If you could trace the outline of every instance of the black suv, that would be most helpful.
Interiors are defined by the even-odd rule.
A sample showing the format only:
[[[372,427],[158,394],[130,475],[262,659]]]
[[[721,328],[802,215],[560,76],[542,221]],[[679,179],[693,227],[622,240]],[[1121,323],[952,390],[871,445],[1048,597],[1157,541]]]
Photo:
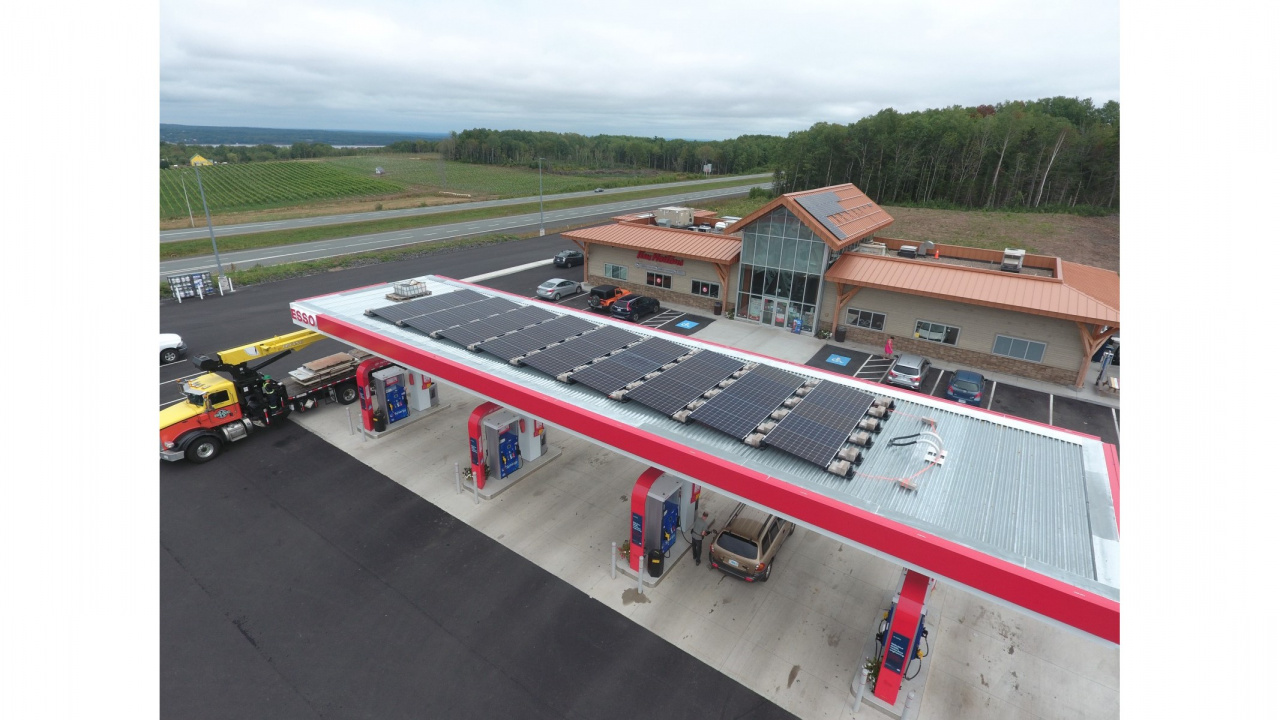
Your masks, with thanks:
[[[655,298],[628,294],[616,300],[611,307],[611,314],[615,317],[632,321],[637,321],[644,316],[656,313],[661,309],[659,301]]]
[[[564,250],[554,256],[554,264],[558,267],[572,267],[584,264],[584,256],[582,251],[576,250]]]

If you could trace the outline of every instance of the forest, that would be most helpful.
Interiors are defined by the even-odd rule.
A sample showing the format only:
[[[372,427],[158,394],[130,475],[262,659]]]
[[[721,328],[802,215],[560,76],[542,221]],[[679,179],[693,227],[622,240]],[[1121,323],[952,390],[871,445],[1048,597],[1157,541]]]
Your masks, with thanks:
[[[476,128],[452,133],[442,139],[401,140],[379,148],[337,148],[321,142],[296,142],[289,146],[200,146],[161,142],[161,167],[185,164],[195,152],[215,162],[237,163],[353,155],[439,152],[444,159],[476,164],[537,167],[539,157],[552,172],[624,169],[635,171],[700,173],[707,163],[715,175],[773,171],[776,194],[851,182],[880,204],[906,206],[1043,211],[1103,214],[1119,210],[1119,103],[1113,100],[1096,107],[1090,99],[1057,97],[972,107],[957,106],[904,113],[889,108],[849,124],[820,123],[785,136],[745,135],[732,139],[709,141]]]
[[[786,139],[774,161],[775,192],[788,192],[851,182],[880,204],[932,207],[1022,209],[1102,213],[1115,212],[1119,206],[1119,104],[1113,100],[1096,108],[1089,99],[1057,97],[1034,101],[928,110],[903,114],[888,108],[850,125],[819,123],[805,131],[793,132]]]

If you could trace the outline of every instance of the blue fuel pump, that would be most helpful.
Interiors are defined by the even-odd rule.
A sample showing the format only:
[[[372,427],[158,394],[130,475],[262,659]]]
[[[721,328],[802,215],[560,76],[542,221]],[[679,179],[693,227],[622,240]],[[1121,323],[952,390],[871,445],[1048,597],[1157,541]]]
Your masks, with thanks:
[[[409,413],[409,409],[406,399],[406,391],[404,387],[398,384],[387,386],[386,391],[388,423],[393,423],[408,417]]]
[[[498,441],[500,478],[504,478],[516,472],[520,468],[519,439],[515,433],[505,433],[500,436]]]

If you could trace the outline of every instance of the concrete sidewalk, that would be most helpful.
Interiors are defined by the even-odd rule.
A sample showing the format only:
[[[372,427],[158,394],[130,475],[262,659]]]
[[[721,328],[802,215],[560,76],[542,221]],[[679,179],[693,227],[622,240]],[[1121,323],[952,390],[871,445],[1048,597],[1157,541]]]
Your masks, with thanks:
[[[661,584],[637,596],[634,578],[610,575],[611,544],[628,538],[629,492],[645,466],[551,426],[548,441],[564,454],[489,502],[455,491],[455,465],[468,463],[466,420],[481,398],[443,383],[440,400],[450,407],[374,441],[349,432],[350,407],[333,406],[291,417],[295,422],[615,610],[802,718],[886,718],[866,704],[855,716],[849,688],[864,660],[863,648],[895,588],[901,568],[878,557],[801,528],[782,548],[771,581],[750,585],[693,563],[688,553],[678,559]],[[919,708],[919,718],[1111,718],[1119,715],[1119,648],[982,599],[940,581],[933,594],[929,643],[932,666]],[[825,342],[751,324],[721,321],[699,333],[698,338],[768,353],[803,364]],[[701,504],[718,520],[726,517],[735,503],[708,491]]]

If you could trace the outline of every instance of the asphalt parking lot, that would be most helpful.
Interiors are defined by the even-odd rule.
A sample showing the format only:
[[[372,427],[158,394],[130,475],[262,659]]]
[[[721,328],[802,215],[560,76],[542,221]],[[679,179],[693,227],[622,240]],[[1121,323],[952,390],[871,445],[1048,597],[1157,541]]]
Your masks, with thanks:
[[[253,441],[254,452],[230,453],[207,465],[161,463],[160,585],[161,589],[161,710],[163,717],[378,718],[466,717],[503,718],[794,717],[762,697],[291,422]]]
[[[980,407],[997,412],[1098,437],[1119,447],[1119,411],[1104,405],[993,381],[988,378],[984,384],[984,400]],[[892,363],[888,358],[857,351],[843,346],[827,344],[805,364],[844,375],[874,382],[883,382]],[[943,399],[954,371],[931,367],[922,382],[919,392]]]

